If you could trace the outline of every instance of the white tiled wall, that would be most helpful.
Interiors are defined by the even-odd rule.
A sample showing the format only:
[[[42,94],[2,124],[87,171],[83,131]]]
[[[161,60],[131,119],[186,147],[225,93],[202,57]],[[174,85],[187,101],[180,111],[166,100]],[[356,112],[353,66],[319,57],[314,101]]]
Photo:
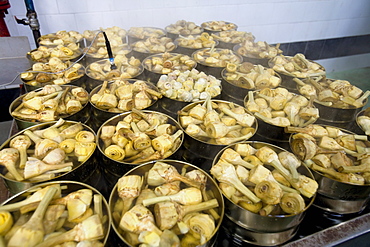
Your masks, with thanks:
[[[60,30],[75,30],[80,32],[105,27],[118,26],[127,30],[133,26],[140,26],[163,27],[182,19],[200,24],[205,21],[216,20],[230,21],[238,25],[238,30],[252,32],[258,40],[262,40],[271,43],[302,41],[370,34],[370,0],[229,0],[225,1],[219,0],[86,0],[34,0],[34,4],[41,27],[41,34],[51,33]],[[12,36],[28,36],[32,47],[34,47],[33,37],[29,27],[16,24],[13,17],[24,18],[27,11],[23,0],[10,0],[11,7],[5,21]]]

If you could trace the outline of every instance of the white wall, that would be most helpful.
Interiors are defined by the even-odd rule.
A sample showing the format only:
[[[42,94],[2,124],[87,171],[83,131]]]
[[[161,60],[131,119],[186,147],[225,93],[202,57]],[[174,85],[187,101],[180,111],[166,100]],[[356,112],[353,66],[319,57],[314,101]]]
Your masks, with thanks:
[[[262,40],[271,43],[302,41],[370,34],[370,0],[230,0],[224,1],[218,0],[85,0],[33,0],[41,28],[41,34],[46,34],[62,30],[75,30],[81,32],[94,29],[110,27],[115,25],[127,30],[133,26],[140,26],[163,27],[182,19],[200,24],[205,21],[216,20],[221,20],[233,22],[239,26],[238,30],[252,32],[258,40]],[[11,7],[5,21],[12,36],[28,36],[32,47],[35,47],[30,27],[16,24],[13,16],[24,19],[26,10],[23,0],[10,0]]]

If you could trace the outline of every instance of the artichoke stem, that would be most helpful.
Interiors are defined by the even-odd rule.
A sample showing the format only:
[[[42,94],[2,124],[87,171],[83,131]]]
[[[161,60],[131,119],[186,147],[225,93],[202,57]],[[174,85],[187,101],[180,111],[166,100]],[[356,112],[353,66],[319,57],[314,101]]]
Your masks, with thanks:
[[[205,201],[211,200],[210,199],[210,197],[206,190],[207,189],[203,186],[201,189],[202,194],[204,202]],[[220,216],[216,211],[215,209],[211,208],[212,209],[208,209],[208,213],[212,215],[215,220],[217,220],[221,217]]]
[[[42,242],[44,237],[44,233],[43,221],[44,215],[49,204],[53,197],[57,193],[57,189],[54,187],[49,187],[46,193],[38,206],[28,222],[21,226],[13,235],[8,242],[9,246],[34,246]],[[27,242],[27,244],[24,243]]]
[[[217,199],[213,199],[193,205],[189,205],[181,207],[182,210],[180,215],[181,219],[184,215],[191,213],[198,212],[205,210],[212,209],[219,206]]]
[[[42,140],[42,138],[41,138],[35,134],[31,131],[29,130],[25,130],[24,133],[26,135],[32,140],[35,144]]]
[[[275,209],[275,205],[268,204],[265,206],[261,209],[260,208],[259,214],[262,216],[266,216],[270,214],[271,214],[271,212]]]
[[[367,163],[363,164],[355,166],[340,166],[338,169],[339,172],[348,173],[357,173],[370,172],[370,163]]]

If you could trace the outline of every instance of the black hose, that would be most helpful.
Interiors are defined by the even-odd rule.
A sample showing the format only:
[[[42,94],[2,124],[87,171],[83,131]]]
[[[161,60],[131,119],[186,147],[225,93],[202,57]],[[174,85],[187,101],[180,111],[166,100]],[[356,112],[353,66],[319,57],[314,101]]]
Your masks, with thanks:
[[[102,32],[104,36],[105,40],[105,42],[106,46],[108,55],[109,56],[109,60],[111,65],[111,70],[117,69],[116,64],[115,66],[112,50],[110,44],[110,43],[106,34],[103,30]]]

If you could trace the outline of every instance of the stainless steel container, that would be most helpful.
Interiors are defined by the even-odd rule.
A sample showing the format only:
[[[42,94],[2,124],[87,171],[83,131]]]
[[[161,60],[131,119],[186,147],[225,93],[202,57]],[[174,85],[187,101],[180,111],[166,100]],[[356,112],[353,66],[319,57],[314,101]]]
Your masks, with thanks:
[[[246,40],[249,40],[253,42],[256,38],[250,33],[249,33],[242,31],[230,30],[226,30],[228,31],[222,31],[217,33],[213,33],[212,35],[215,39],[219,41],[218,49],[219,48],[221,48],[233,50],[234,46],[240,44]]]
[[[251,54],[240,54],[238,51],[241,46],[241,44],[236,44],[232,49],[235,53],[239,54],[243,59],[243,62],[249,62],[253,64],[259,64],[265,67],[267,67],[270,65],[268,64],[269,58],[265,58],[257,57]]]
[[[78,190],[87,189],[91,190],[94,194],[101,195],[100,191],[93,187],[87,184],[75,181],[64,180],[60,181],[55,181],[42,183],[31,187],[25,190],[18,193],[5,201],[0,205],[2,206],[14,203],[19,202],[25,199],[32,193],[39,189],[43,188],[47,186],[55,185],[59,185],[64,187],[61,192],[61,197],[67,196],[69,194]],[[109,208],[109,206],[106,199],[103,196],[102,201],[102,214],[106,217],[106,221],[102,223],[104,231],[104,235],[102,239],[98,240],[105,245],[107,244],[109,235],[111,230],[112,217]],[[12,214],[19,214],[19,212],[15,212]]]
[[[62,85],[72,85],[79,86],[85,88],[86,88],[85,81],[86,81],[85,68],[85,67],[81,65],[77,72],[80,76],[79,78],[70,80],[71,81]],[[47,82],[46,82],[34,84],[29,81],[26,80],[21,78],[21,80],[23,83],[27,92],[33,91],[46,85],[51,85],[55,84],[53,79]],[[32,71],[32,68],[28,69],[30,70],[28,70],[24,72]],[[35,76],[37,76],[38,72],[34,72]],[[55,72],[56,75],[59,75],[57,74],[59,73]]]
[[[179,73],[175,71],[161,77],[158,81],[157,85],[163,96],[158,102],[158,111],[162,112],[171,116],[172,117],[177,119],[178,112],[184,107],[193,102],[197,102],[208,97],[212,97],[212,99],[220,99],[222,90],[221,85],[221,81],[211,75],[207,75],[202,71],[195,70],[189,70]]]
[[[368,104],[367,103],[367,99],[363,106],[359,107],[360,108],[349,108],[347,109],[327,106],[319,103],[320,102],[314,102],[315,107],[319,109],[320,114],[320,118],[318,119],[317,123],[336,126],[342,128],[346,128],[356,121],[356,117],[362,110],[364,105]]]
[[[252,91],[256,89],[248,89],[242,86],[237,85],[236,83],[227,79],[227,70],[228,69],[224,68],[221,73],[222,79],[221,81],[222,85],[222,93],[221,97],[225,100],[231,101],[236,103],[240,105],[244,105],[244,100],[246,96],[247,96],[249,91]],[[276,73],[275,76],[280,77],[281,76]]]
[[[83,106],[81,110],[73,114],[67,115],[59,115],[56,120],[60,118],[62,118],[66,120],[77,121],[84,123],[86,123],[90,120],[90,116],[89,109],[90,111],[90,106],[87,101]],[[42,122],[33,121],[29,121],[12,116],[15,121],[17,125],[18,131],[23,130],[29,127],[42,123]],[[19,107],[23,100],[26,94],[24,94],[15,99],[10,105],[9,108],[9,114],[12,115],[12,112],[18,107]],[[72,89],[77,87],[78,86],[72,85],[69,86],[65,85],[61,85],[64,91],[68,86]],[[38,88],[38,89],[32,91],[34,92],[38,92],[42,90],[42,88]]]
[[[71,171],[58,174],[53,178],[48,180],[32,181],[18,181],[14,179],[9,178],[5,176],[7,169],[3,166],[0,167],[0,175],[3,179],[6,186],[11,193],[15,194],[43,182],[55,181],[66,180],[72,180],[82,182],[87,182],[94,173],[97,166],[95,158],[96,148],[94,148],[94,151],[89,154],[85,161],[81,162],[77,161],[77,156],[69,156],[70,160],[74,163]],[[9,147],[10,142],[13,138],[23,134],[24,132],[28,130],[32,131],[46,128],[52,125],[57,122],[54,122],[47,123],[42,123],[28,128],[17,133],[11,137],[0,146],[0,150],[4,149]],[[95,136],[95,132],[91,128],[84,124],[82,124],[84,130],[91,131]],[[77,122],[67,120],[66,123],[71,125],[79,122]]]
[[[177,33],[171,32],[170,33],[167,29],[167,27],[165,28],[166,32],[166,36],[172,39],[173,40],[177,39],[180,35],[182,36],[197,35],[198,35],[204,31],[201,27],[200,31],[198,33],[188,34],[185,35]]]
[[[346,183],[339,180],[331,177],[313,169],[309,169],[313,172],[312,173],[319,185],[315,201],[313,202],[314,206],[326,211],[337,214],[344,214],[359,213],[367,207],[370,200],[370,184],[360,185],[358,184]],[[325,125],[319,125],[325,127],[327,126],[337,128],[345,134],[349,134],[354,135],[355,133],[349,131],[335,126]],[[292,146],[292,140],[294,133],[290,137],[290,143],[293,154],[295,150]],[[347,158],[352,160],[354,158],[351,154],[346,153]],[[366,145],[370,145],[369,141],[363,141]]]
[[[156,50],[148,50],[148,48],[147,47],[143,48],[146,50],[140,50],[140,48],[135,47],[140,45],[138,45],[139,43],[137,42],[143,42],[140,40],[132,44],[131,45],[132,49],[132,53],[134,57],[138,58],[140,61],[144,61],[147,57],[157,54],[163,53],[163,51],[162,50],[157,52]],[[166,47],[164,52],[172,52],[176,50],[177,45],[174,43],[173,42],[173,46],[168,47],[168,48]],[[170,37],[165,39],[169,39],[170,41]],[[153,45],[153,44],[154,43],[150,44]],[[148,39],[150,39],[149,37]]]
[[[224,214],[224,203],[222,195],[216,183],[211,176],[191,163],[175,160],[166,159],[161,161],[173,166],[180,172],[185,167],[187,172],[193,170],[198,170],[207,177],[206,190],[210,190],[213,194],[215,199],[217,199],[219,206],[216,208],[214,208],[217,213],[219,217],[216,221],[215,228],[214,232],[210,238],[206,243],[202,245],[197,245],[200,247],[209,247],[214,246],[217,240],[218,231],[221,226]],[[134,168],[127,172],[124,176],[133,175],[138,175],[142,176],[146,173],[152,168],[156,161],[152,161],[141,165]],[[132,246],[122,233],[122,231],[119,227],[119,222],[113,220],[112,226],[119,239],[123,242],[128,246]],[[115,204],[119,198],[117,191],[117,185],[115,185],[111,193],[109,200],[109,204],[111,212],[114,212],[114,208]]]
[[[225,200],[225,215],[228,219],[225,225],[226,229],[235,234],[239,235],[245,242],[257,245],[266,246],[272,246],[279,245],[291,239],[297,231],[299,225],[305,216],[307,210],[314,202],[316,194],[309,198],[302,196],[305,202],[305,206],[304,210],[296,214],[284,214],[263,216],[247,210],[236,204],[222,192]],[[287,150],[268,143],[255,141],[245,141],[239,143],[244,144],[248,144],[257,149],[266,146],[279,153]],[[309,169],[303,164],[303,163],[297,169],[299,173],[313,179],[314,177]],[[219,160],[225,149],[232,148],[237,144],[232,144],[221,149],[215,157],[212,166],[214,166]]]
[[[67,45],[71,43],[74,43],[78,45],[83,49],[85,45],[85,41],[83,37],[78,32],[72,31],[60,31],[57,33],[51,33],[40,36],[37,41],[40,46],[55,47],[61,44],[63,45]]]
[[[317,122],[321,124],[331,125],[346,129],[356,122],[356,116],[361,112],[363,108],[368,102],[367,98],[363,101],[361,106],[356,107],[345,102],[345,100],[342,100],[342,96],[345,96],[345,94],[339,93],[339,99],[337,99],[324,102],[321,102],[315,99],[313,103],[315,107],[319,109],[320,117]],[[336,80],[325,78],[319,81],[320,82],[330,84]],[[296,91],[300,92],[299,91],[302,86],[297,84],[296,85]],[[306,79],[301,81],[309,85],[313,85]],[[322,88],[329,89],[329,85]],[[318,92],[316,92],[316,96],[320,96]],[[326,103],[330,103],[333,105],[326,105]],[[308,97],[307,94],[303,96]]]
[[[299,227],[294,227],[284,231],[271,233],[253,231],[246,229],[236,221],[231,218],[227,215],[225,215],[223,222],[221,227],[224,232],[241,246],[246,245],[246,246],[250,245],[257,246],[278,246],[293,238],[297,233]]]
[[[101,46],[97,44],[99,40],[100,41],[104,41],[105,43],[105,39],[102,33],[101,32],[98,34],[99,31],[105,31],[112,32],[112,35],[119,37],[123,44],[126,44],[127,42],[127,32],[126,30],[119,27],[108,27],[108,28],[101,30],[88,30],[90,35],[85,35],[85,41],[86,45],[85,46],[87,47],[91,45],[94,38],[96,43],[93,44],[93,46],[99,47]],[[97,35],[98,35],[96,38],[94,37]]]
[[[118,161],[111,158],[107,156],[104,152],[104,143],[100,138],[103,126],[111,125],[116,126],[118,122],[122,120],[133,112],[126,112],[115,116],[109,119],[103,123],[97,132],[97,148],[99,151],[99,156],[101,161],[100,164],[101,168],[106,171],[106,174],[111,178],[110,182],[116,182],[118,178],[130,170],[141,164],[139,163],[133,163],[122,161]],[[178,131],[180,128],[179,124],[171,117],[165,114],[158,112],[146,110],[142,110],[143,113],[153,113],[158,114],[164,116],[168,118],[167,123],[173,125]],[[170,156],[163,158],[169,158],[174,159],[178,158],[180,149],[182,145],[184,137],[183,132],[180,138],[181,142],[177,146]]]
[[[295,78],[302,79],[300,80],[308,78],[308,76],[304,77],[297,77],[290,74],[289,74],[279,71],[274,70],[281,76],[282,80],[281,86],[284,87],[290,91],[295,93],[299,93],[298,89],[297,88],[297,84],[293,79]],[[319,70],[323,71],[325,76],[325,69],[323,66],[316,62],[311,60],[308,60],[308,61],[316,64],[319,68]],[[268,63],[267,67],[274,68],[274,64],[273,59],[275,58],[271,58],[268,62]],[[291,58],[293,58],[289,56],[285,56],[290,59]]]
[[[196,51],[200,49],[206,48],[210,48],[212,46],[208,44],[207,43],[207,47],[203,46],[203,44],[201,48],[190,47],[186,46],[181,46],[181,42],[179,42],[179,38],[178,38],[174,41],[177,46],[177,49],[176,47],[175,52],[182,54],[188,55],[190,56]],[[211,40],[213,41],[215,45],[213,46],[217,47],[219,43],[217,40]],[[193,40],[195,40],[196,37],[200,36],[199,34],[198,36],[194,36]]]
[[[149,56],[144,59],[142,63],[144,68],[143,76],[147,81],[151,82],[156,85],[161,75],[165,75],[170,73],[176,70],[183,72],[187,70],[191,70],[196,67],[197,63],[193,60],[191,56],[186,55],[178,53],[170,53],[161,53]],[[155,66],[160,66],[158,68]],[[156,68],[159,70],[157,72]]]
[[[174,40],[180,36],[198,35],[204,31],[201,27],[197,25],[193,22],[189,22],[184,20],[180,20],[175,23],[169,25],[165,27],[166,35],[168,37]]]
[[[166,32],[164,29],[155,27],[131,27],[128,31],[127,36],[127,40],[130,45],[140,40],[142,40],[151,37],[162,37],[166,36]]]
[[[184,131],[185,135],[183,146],[184,149],[183,154],[183,158],[188,162],[193,163],[197,165],[202,169],[208,172],[212,165],[213,160],[217,153],[227,145],[224,145],[211,143],[203,138],[192,136],[186,133],[185,127],[181,125],[180,115],[178,115],[177,121],[179,122],[182,130]],[[187,112],[198,104],[202,105],[205,101],[200,101],[198,102],[191,103],[186,106],[182,108],[180,112]],[[250,138],[252,138],[258,130],[258,124],[256,120],[253,125],[254,131]],[[232,102],[220,100],[212,100],[212,102],[221,103],[230,103]]]
[[[119,114],[124,112],[125,111],[118,112],[114,112],[100,108],[93,103],[91,101],[91,97],[95,94],[101,89],[102,85],[100,85],[96,87],[90,92],[89,104],[90,103],[92,111],[90,116],[92,117],[91,125],[94,130],[97,131],[104,122],[113,117],[118,115]],[[153,100],[150,105],[146,108],[144,109],[157,109],[157,100]],[[150,89],[154,90],[158,92],[158,88],[154,85],[151,83],[145,81],[145,83],[149,89]],[[125,82],[132,84],[136,82],[142,80],[134,79],[126,79]],[[115,82],[114,81],[110,81],[108,84],[109,85]],[[117,96],[117,100],[119,100],[118,98]]]
[[[72,56],[60,57],[59,58],[63,61],[68,61],[74,62],[80,59],[83,53],[83,51],[80,47],[78,50],[74,52]],[[26,54],[26,56],[29,61],[31,66],[35,63],[38,62],[46,63],[49,61],[50,57],[43,57],[37,60],[34,60],[31,55],[31,53],[36,51],[39,49],[34,49],[30,51]]]
[[[117,71],[112,71],[109,59],[104,59],[94,62],[100,65],[103,71],[104,75],[100,72],[95,73],[94,70],[91,70],[91,64],[87,65],[85,72],[87,77],[86,84],[86,89],[89,91],[102,84],[104,80],[125,79],[130,79],[139,78],[142,73],[143,73],[144,69],[142,64],[133,65],[121,64],[120,65],[116,63],[115,65],[121,68]],[[126,71],[133,69],[134,71],[129,73]]]
[[[327,211],[334,213],[341,214],[345,214],[358,213],[366,208],[370,200],[370,185],[356,185],[340,182],[322,175],[322,174],[316,171],[312,171],[313,174],[316,180],[319,184],[318,194],[314,202],[315,206]]]
[[[265,141],[276,145],[284,147],[285,149],[289,149],[289,142],[290,134],[285,132],[285,128],[277,125],[271,124],[261,119],[260,117],[256,116],[256,118],[258,122],[258,129],[256,133],[256,138],[261,137],[260,141]],[[248,100],[248,94],[244,99],[244,106],[246,107]],[[254,94],[255,96],[258,91],[259,90],[254,90]],[[318,121],[316,119],[314,122]]]
[[[130,58],[132,54],[132,50],[130,46],[126,43],[123,44],[118,46],[113,49],[112,48],[112,53],[115,58],[118,55],[123,55],[127,57],[128,58]],[[93,53],[90,51],[88,51],[84,59],[85,66],[86,66],[94,62],[99,61],[99,60],[108,58],[108,54],[107,53],[103,54],[96,53],[98,52]]]
[[[197,62],[197,66],[196,69],[200,71],[203,71],[204,73],[212,75],[218,79],[222,78],[221,74],[222,70],[227,66],[225,65],[229,62],[234,63],[241,63],[243,60],[241,56],[228,49],[216,48],[212,52],[218,53],[222,53],[227,52],[231,54],[230,59],[221,60],[219,61],[224,61],[223,65],[213,64],[209,64],[204,61],[199,61],[201,60],[197,59],[198,55],[206,52],[210,51],[210,48],[206,48],[204,49],[200,49],[195,51],[192,55],[193,59]],[[208,58],[205,55],[204,59]]]
[[[210,33],[208,34],[216,33],[222,31],[233,30],[237,30],[238,28],[239,27],[235,24],[231,22],[221,21],[208,21],[202,23],[201,26],[204,30],[204,31]]]

